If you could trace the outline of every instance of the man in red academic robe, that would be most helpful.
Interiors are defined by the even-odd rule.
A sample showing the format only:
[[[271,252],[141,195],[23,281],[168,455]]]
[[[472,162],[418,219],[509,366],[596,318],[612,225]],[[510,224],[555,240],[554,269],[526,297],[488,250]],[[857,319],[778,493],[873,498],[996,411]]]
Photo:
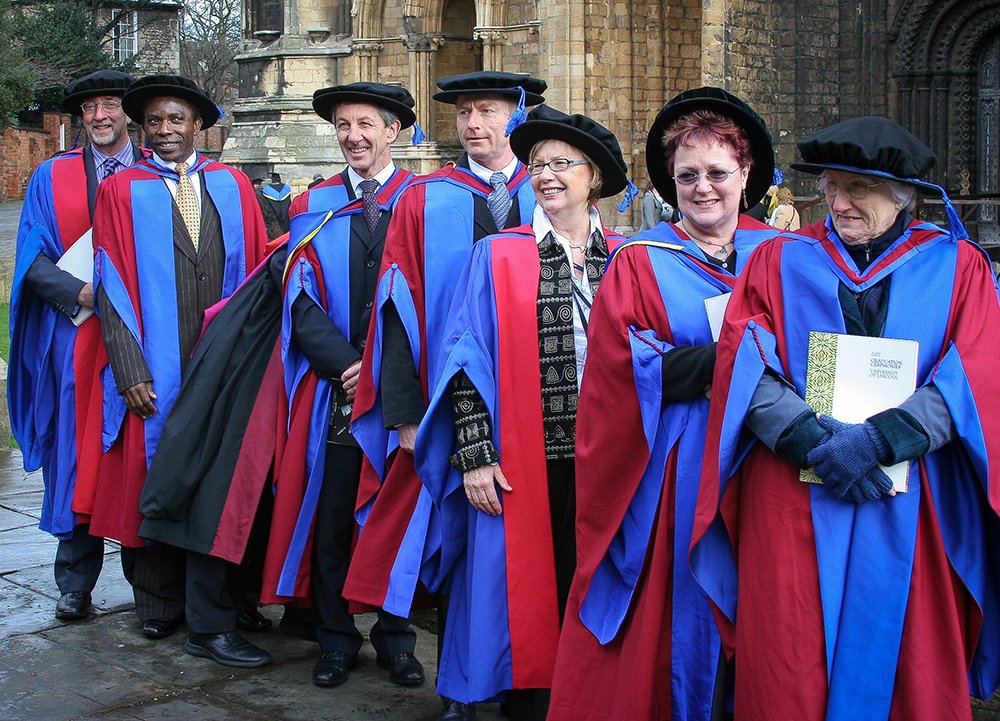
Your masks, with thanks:
[[[154,155],[102,187],[97,200],[94,229],[98,307],[110,363],[103,371],[106,461],[119,469],[113,481],[106,476],[99,485],[92,522],[93,529],[137,549],[130,575],[144,636],[161,639],[174,631],[186,613],[189,630],[185,651],[229,665],[249,667],[267,664],[271,656],[235,633],[237,611],[225,585],[225,560],[160,544],[146,544],[137,532],[141,521],[137,502],[166,417],[178,393],[188,360],[201,332],[205,310],[234,291],[261,258],[266,240],[262,221],[250,182],[243,173],[198,154],[193,148],[197,133],[217,122],[221,112],[203,90],[186,77],[147,76],[133,83],[123,98],[124,108],[140,121]]]

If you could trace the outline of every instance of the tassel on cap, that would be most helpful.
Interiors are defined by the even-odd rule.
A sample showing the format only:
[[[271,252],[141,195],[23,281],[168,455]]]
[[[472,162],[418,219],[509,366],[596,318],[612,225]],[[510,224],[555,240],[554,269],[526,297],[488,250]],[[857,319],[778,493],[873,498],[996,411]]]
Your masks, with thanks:
[[[630,180],[628,180],[625,192],[625,198],[616,206],[618,211],[619,212],[623,212],[630,206],[637,196],[639,192],[637,186]]]
[[[932,186],[937,188],[941,194],[944,204],[950,232],[957,239],[969,239],[968,233],[960,216],[943,187],[939,186]],[[924,183],[926,186],[932,184]]]
[[[412,145],[416,146],[423,142],[426,138],[425,133],[421,127],[418,123],[414,123],[413,128]]]
[[[783,173],[779,167],[776,164],[773,171],[772,184],[778,186],[782,184],[784,179]]]
[[[216,107],[218,111],[218,118],[221,119],[225,117],[225,111],[223,107],[221,106],[216,105]]]
[[[520,93],[516,108],[512,114],[505,129],[505,137],[509,136],[513,130],[526,121],[526,95],[523,87],[519,87]]]

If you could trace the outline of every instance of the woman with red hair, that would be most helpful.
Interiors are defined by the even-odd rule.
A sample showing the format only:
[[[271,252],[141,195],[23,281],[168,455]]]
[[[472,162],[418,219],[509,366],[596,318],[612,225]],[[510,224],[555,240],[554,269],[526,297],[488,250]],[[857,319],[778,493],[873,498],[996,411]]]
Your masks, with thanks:
[[[708,600],[694,582],[687,562],[706,428],[715,350],[707,307],[721,315],[719,297],[729,293],[753,248],[778,232],[740,213],[763,197],[772,182],[774,156],[769,131],[761,118],[741,99],[719,88],[704,87],[680,94],[664,106],[649,132],[646,149],[648,175],[661,196],[683,214],[678,223],[661,223],[619,247],[610,262],[590,318],[589,352],[579,404],[577,427],[577,565],[558,651],[549,721],[711,719],[721,715],[726,686],[726,663]]]

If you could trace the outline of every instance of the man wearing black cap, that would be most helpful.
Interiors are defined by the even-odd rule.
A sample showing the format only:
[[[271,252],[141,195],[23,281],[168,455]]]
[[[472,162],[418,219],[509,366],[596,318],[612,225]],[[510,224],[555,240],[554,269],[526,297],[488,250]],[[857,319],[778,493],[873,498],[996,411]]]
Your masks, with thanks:
[[[154,155],[103,185],[97,199],[94,228],[97,298],[110,366],[102,376],[106,390],[116,387],[118,395],[104,393],[105,443],[111,445],[104,462],[120,467],[120,476],[104,476],[99,484],[92,520],[93,529],[136,549],[131,579],[144,636],[161,639],[174,631],[185,613],[184,573],[186,564],[188,641],[185,650],[231,666],[252,667],[270,662],[270,655],[235,634],[236,610],[224,584],[226,561],[209,555],[183,551],[161,544],[147,545],[139,533],[138,499],[166,417],[174,401],[208,307],[231,294],[262,257],[265,240],[263,224],[250,182],[242,173],[198,154],[193,147],[197,133],[218,121],[221,111],[195,83],[182,76],[157,75],[144,77],[131,85],[121,100],[126,111],[140,121]]]
[[[274,517],[263,589],[277,601],[312,595],[319,619],[315,630],[322,654],[312,673],[315,685],[332,687],[345,682],[363,642],[343,595],[355,526],[354,514],[363,456],[348,426],[374,299],[379,265],[393,204],[414,176],[392,163],[391,147],[401,130],[415,125],[414,102],[407,89],[376,83],[359,82],[316,90],[312,105],[319,116],[335,125],[340,148],[349,165],[343,171],[293,199],[291,209],[290,257],[287,265],[284,308],[292,323],[282,329],[291,428],[288,447],[302,452],[286,452],[278,475]],[[380,666],[389,670],[391,681],[403,685],[418,685],[424,681],[423,669],[414,655],[415,636],[406,617],[381,611],[370,636]],[[323,478],[317,498],[301,491],[307,466],[311,477]],[[296,539],[311,532],[311,558]],[[300,580],[309,576],[311,588]],[[311,422],[297,422],[304,414]]]
[[[440,78],[434,100],[455,105],[457,128],[465,152],[457,161],[413,184],[401,197],[388,230],[372,337],[382,339],[378,349],[369,341],[362,368],[352,428],[383,483],[376,497],[374,491],[358,498],[371,511],[356,550],[345,593],[350,597],[385,607],[387,587],[393,590],[392,574],[400,572],[400,563],[387,568],[385,547],[404,548],[419,538],[420,549],[388,555],[411,560],[410,576],[416,579],[422,562],[431,558],[437,550],[436,541],[426,535],[430,505],[421,495],[421,485],[412,462],[416,430],[426,408],[427,388],[436,386],[435,364],[443,338],[443,325],[453,293],[474,242],[504,228],[529,223],[536,203],[527,172],[511,151],[507,135],[524,119],[526,106],[542,104],[545,81],[513,73],[479,72]],[[449,721],[472,718],[473,706],[446,699],[442,720]],[[404,616],[412,599],[412,583],[405,594],[395,594],[396,612]],[[395,429],[402,449],[387,472],[384,460],[395,439],[390,430]],[[407,513],[400,523],[402,505]]]
[[[76,620],[88,617],[92,591],[103,567],[104,539],[90,535],[87,525],[100,458],[101,424],[99,414],[88,414],[89,400],[99,389],[97,354],[102,352],[99,321],[90,317],[94,305],[92,252],[89,234],[98,184],[142,158],[142,152],[131,141],[126,131],[128,120],[120,99],[133,78],[117,71],[101,70],[71,82],[64,88],[63,111],[81,118],[89,143],[43,163],[35,170],[28,185],[18,232],[15,275],[11,295],[12,334],[8,384],[13,432],[22,450],[26,471],[42,467],[45,491],[40,527],[60,538],[53,570],[61,596],[56,607],[57,619]],[[79,241],[78,254],[68,253]],[[69,262],[73,255],[79,255],[80,263]]]

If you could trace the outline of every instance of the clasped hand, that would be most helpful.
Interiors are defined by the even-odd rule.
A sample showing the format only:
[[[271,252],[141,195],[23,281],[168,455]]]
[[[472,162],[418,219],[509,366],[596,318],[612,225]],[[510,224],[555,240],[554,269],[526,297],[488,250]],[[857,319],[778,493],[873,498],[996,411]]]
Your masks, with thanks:
[[[887,443],[879,430],[871,423],[847,424],[817,413],[817,421],[830,434],[806,455],[806,462],[830,489],[836,498],[859,503],[880,498],[884,494],[895,495],[891,481],[879,466],[879,460],[887,451]]]

